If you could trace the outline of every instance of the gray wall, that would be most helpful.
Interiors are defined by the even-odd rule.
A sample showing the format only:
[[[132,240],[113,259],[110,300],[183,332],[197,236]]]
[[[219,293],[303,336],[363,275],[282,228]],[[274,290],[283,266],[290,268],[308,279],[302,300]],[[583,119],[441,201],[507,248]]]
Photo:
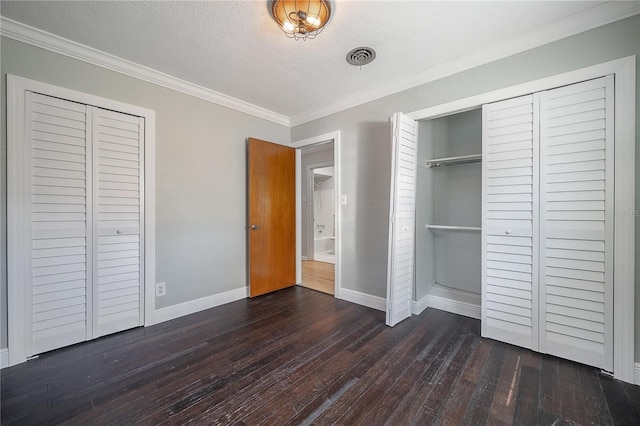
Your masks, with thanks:
[[[246,140],[249,136],[281,143],[290,143],[290,130],[286,127],[79,61],[8,39],[1,38],[1,105],[2,129],[6,128],[6,73],[12,74],[155,110],[156,114],[156,280],[167,282],[167,296],[156,299],[156,307],[161,308],[246,286]],[[3,129],[1,135],[0,187],[2,206],[0,237],[2,253],[6,252],[6,135]],[[2,256],[0,273],[2,305],[1,347],[7,347],[6,308],[6,256]]]
[[[398,111],[409,112],[569,71],[631,55],[640,55],[640,16],[636,16],[537,48],[358,106],[293,128],[292,139],[298,140],[337,130],[341,131],[341,158],[344,165],[340,171],[342,192],[348,195],[350,204],[342,207],[342,287],[385,298],[390,172],[389,116]],[[636,221],[636,360],[640,360],[640,222]],[[638,171],[636,181],[640,176],[640,146],[635,157]],[[640,184],[636,183],[637,199],[640,199]],[[640,101],[636,102],[636,110],[640,116]],[[640,117],[635,125],[640,129]],[[637,129],[636,143],[640,134]],[[640,76],[640,65],[636,68]],[[375,67],[375,62],[367,66]]]

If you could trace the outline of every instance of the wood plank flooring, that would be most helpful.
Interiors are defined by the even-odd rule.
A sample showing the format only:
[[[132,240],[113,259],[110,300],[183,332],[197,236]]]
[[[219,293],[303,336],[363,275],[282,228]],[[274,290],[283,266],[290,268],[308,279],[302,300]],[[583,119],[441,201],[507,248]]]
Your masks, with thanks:
[[[640,425],[640,387],[619,382],[588,367],[479,337],[479,321],[432,309],[390,328],[384,325],[384,313],[339,300],[318,292],[295,287],[252,299],[246,299],[147,328],[140,328],[52,352],[1,372],[1,421],[3,425],[56,424],[86,425],[139,424],[197,424],[292,425],[296,424],[391,425],[470,425],[560,425]]]
[[[302,261],[302,281],[301,286],[333,295],[335,292],[335,265],[330,263],[310,260]]]

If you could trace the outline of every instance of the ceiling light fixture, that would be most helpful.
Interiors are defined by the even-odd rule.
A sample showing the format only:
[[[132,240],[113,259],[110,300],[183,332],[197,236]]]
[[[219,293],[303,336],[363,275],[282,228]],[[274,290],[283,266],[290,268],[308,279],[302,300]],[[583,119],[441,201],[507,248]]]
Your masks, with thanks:
[[[329,0],[272,0],[272,13],[273,17],[287,37],[297,40],[313,39],[321,32],[331,16],[331,8]]]

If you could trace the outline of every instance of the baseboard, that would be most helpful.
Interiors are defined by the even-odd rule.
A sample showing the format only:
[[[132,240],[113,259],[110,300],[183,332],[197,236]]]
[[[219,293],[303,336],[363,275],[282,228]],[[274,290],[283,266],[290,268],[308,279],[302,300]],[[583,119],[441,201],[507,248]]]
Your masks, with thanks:
[[[418,315],[424,311],[424,310],[430,306],[429,303],[429,296],[424,297],[418,301],[411,301],[411,311],[413,315]]]
[[[248,287],[242,287],[233,290],[175,305],[155,310],[154,317],[154,323],[157,324],[214,307],[218,306],[248,297]]]
[[[5,368],[9,366],[9,363],[8,348],[3,348],[1,349],[0,350],[0,368]]]
[[[343,300],[364,306],[378,310],[382,311],[386,311],[386,299],[380,297],[374,296],[356,291],[342,288],[338,298]]]
[[[428,296],[428,306],[434,308],[461,315],[477,319],[481,319],[481,310],[479,305],[466,302],[462,302],[433,295]]]
[[[640,362],[637,362],[636,361],[634,371],[635,369],[635,383],[636,385],[640,385]]]

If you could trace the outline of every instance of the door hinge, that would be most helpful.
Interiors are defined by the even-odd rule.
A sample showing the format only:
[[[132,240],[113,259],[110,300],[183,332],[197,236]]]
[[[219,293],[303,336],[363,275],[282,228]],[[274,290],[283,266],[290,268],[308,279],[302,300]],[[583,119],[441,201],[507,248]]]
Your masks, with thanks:
[[[392,302],[390,299],[388,302],[388,310],[391,311],[392,309]]]
[[[392,223],[395,223],[396,221],[396,215],[394,214],[392,214],[391,219]]]

